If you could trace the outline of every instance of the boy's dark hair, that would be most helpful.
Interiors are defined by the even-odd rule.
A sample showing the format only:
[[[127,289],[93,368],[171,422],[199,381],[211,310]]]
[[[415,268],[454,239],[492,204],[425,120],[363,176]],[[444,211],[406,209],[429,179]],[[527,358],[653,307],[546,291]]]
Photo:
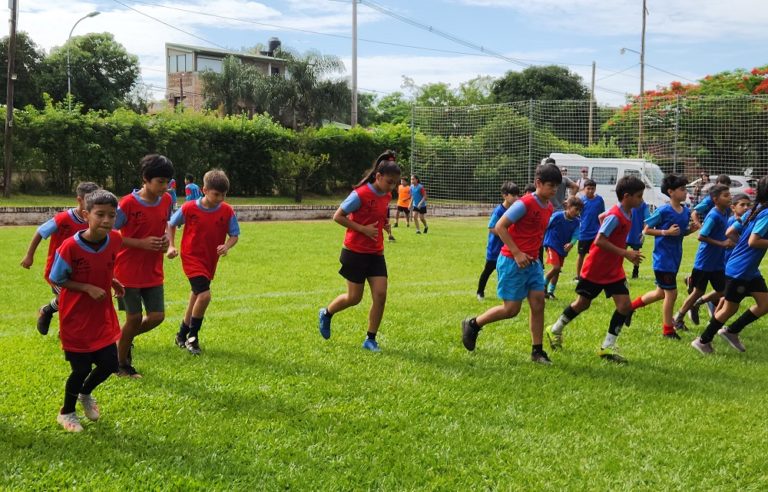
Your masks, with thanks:
[[[544,163],[545,165],[548,164],[556,165],[556,160],[553,158],[549,157],[545,159]]]
[[[535,193],[536,189],[535,185],[533,184],[528,184],[524,189],[524,193]]]
[[[642,180],[634,176],[623,176],[618,181],[616,185],[616,191],[617,199],[621,202],[626,194],[632,195],[645,190],[645,185]]]
[[[727,175],[722,174],[724,175],[719,175],[716,180],[716,184],[722,184],[730,187],[732,183],[732,182],[731,178]]]
[[[732,204],[734,204],[740,201],[747,200],[745,201],[751,202],[751,200],[747,194],[743,193],[739,193],[733,196],[732,197]]]
[[[90,182],[80,182],[76,188],[76,196],[79,198],[83,198],[90,193],[91,193],[101,188],[96,183]]]
[[[572,196],[567,199],[565,203],[565,208],[572,207],[570,206],[575,206],[580,209],[583,209],[583,205],[584,205],[583,201],[577,196]]]
[[[551,183],[559,186],[562,182],[562,174],[560,170],[556,165],[552,164],[545,164],[536,168],[535,178],[542,183]]]
[[[230,182],[224,171],[220,169],[213,169],[207,172],[206,172],[203,178],[203,184],[204,188],[226,193],[229,191]]]
[[[501,189],[501,194],[506,195],[504,194],[509,194],[515,196],[520,196],[520,191],[518,186],[514,182],[510,181],[507,181],[502,184]]]
[[[149,181],[155,178],[163,178],[172,179],[174,174],[174,168],[172,162],[165,156],[157,154],[150,154],[143,157],[140,162],[141,170],[141,175],[144,180]]]
[[[688,182],[687,178],[676,174],[667,174],[663,179],[661,185],[661,192],[665,195],[670,197],[669,190],[679,189],[678,188],[686,186]]]
[[[708,193],[712,200],[716,199],[724,192],[729,190],[729,186],[725,184],[716,184],[709,188]]]
[[[408,179],[406,176],[401,176],[400,180],[402,181],[406,181],[407,183]]]
[[[597,186],[596,182],[592,179],[589,179],[589,178],[584,181],[584,187],[595,187]]]
[[[85,195],[85,208],[88,212],[96,205],[110,205],[116,209],[118,206],[118,201],[115,195],[106,190],[100,188]]]
[[[190,182],[190,183],[194,182],[194,178],[193,174],[189,173],[186,173],[185,176],[185,180]]]

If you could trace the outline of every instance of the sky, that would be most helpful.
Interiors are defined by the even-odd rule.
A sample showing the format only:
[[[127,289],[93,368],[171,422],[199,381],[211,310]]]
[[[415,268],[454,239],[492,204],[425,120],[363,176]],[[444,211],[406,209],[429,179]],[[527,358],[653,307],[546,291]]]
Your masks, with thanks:
[[[454,88],[478,76],[502,77],[507,71],[520,71],[531,65],[559,64],[580,75],[589,86],[593,62],[597,63],[595,99],[603,106],[624,104],[627,94],[638,94],[640,86],[639,55],[629,50],[641,50],[642,0],[361,0],[357,7],[358,29],[358,89],[381,96],[397,91],[408,93],[403,87],[404,76],[420,85],[444,81]],[[19,0],[18,29],[25,31],[46,52],[64,44],[75,22],[89,12],[100,11],[100,15],[81,21],[72,36],[108,31],[131,53],[139,57],[143,81],[160,100],[165,86],[165,42],[241,50],[278,37],[284,46],[302,53],[311,50],[341,58],[347,70],[338,76],[351,78],[352,34],[352,0],[183,0],[113,0],[103,1]],[[667,85],[672,81],[692,82],[716,72],[768,64],[765,48],[768,37],[768,11],[763,0],[648,0],[645,89]]]

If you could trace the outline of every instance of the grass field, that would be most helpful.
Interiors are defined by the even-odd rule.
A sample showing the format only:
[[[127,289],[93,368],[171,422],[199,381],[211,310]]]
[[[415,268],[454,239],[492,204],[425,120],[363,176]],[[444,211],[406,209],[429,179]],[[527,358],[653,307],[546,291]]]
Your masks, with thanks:
[[[619,341],[630,364],[616,367],[595,356],[614,305],[602,297],[566,330],[566,351],[553,353],[550,368],[531,364],[526,309],[519,318],[487,326],[471,354],[460,345],[460,320],[492,305],[497,301],[478,302],[473,295],[484,260],[485,220],[433,219],[428,235],[417,236],[412,229],[394,229],[398,242],[386,246],[391,288],[379,339],[384,352],[375,354],[362,351],[369,301],[333,317],[333,337],[327,342],[317,334],[317,310],[343,290],[337,259],[344,230],[330,222],[242,223],[242,240],[222,262],[213,285],[213,301],[201,334],[202,356],[194,358],[171,343],[189,291],[178,261],[166,262],[167,322],[136,341],[135,365],[145,376],[140,381],[111,378],[95,391],[103,418],[77,435],[65,433],[55,422],[69,369],[54,334],[42,338],[34,329],[36,309],[51,296],[41,278],[45,254],[39,250],[32,272],[18,266],[34,227],[0,228],[5,255],[0,263],[3,318],[0,334],[0,448],[1,489],[176,490],[354,490],[358,489],[647,490],[768,490],[765,451],[768,433],[762,419],[768,392],[768,339],[762,319],[746,330],[743,339],[749,351],[740,355],[716,339],[717,355],[705,359],[688,346],[694,331],[678,343],[660,337],[660,304],[639,311]],[[552,323],[573,295],[573,258],[569,258],[557,300],[547,304],[546,322]],[[652,288],[650,259],[630,286],[634,296]],[[687,239],[683,270],[690,270],[696,240]]]
[[[73,196],[61,195],[35,195],[15,194],[8,198],[0,198],[0,207],[56,207],[61,208],[73,206],[75,201]],[[228,197],[227,201],[234,205],[297,205],[292,197],[285,197],[275,196],[273,197]],[[306,205],[338,205],[346,196],[323,196],[310,194],[305,196],[301,204]],[[179,200],[179,205],[184,202],[183,196]]]

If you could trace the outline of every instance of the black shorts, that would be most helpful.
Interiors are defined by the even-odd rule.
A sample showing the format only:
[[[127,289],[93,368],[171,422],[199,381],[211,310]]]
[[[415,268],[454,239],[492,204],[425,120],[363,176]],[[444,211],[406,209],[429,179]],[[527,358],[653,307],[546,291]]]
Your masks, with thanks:
[[[635,251],[640,251],[642,247],[642,243],[635,243],[637,244],[631,243],[627,243],[627,248],[630,248]]]
[[[423,207],[413,207],[412,211],[419,213],[423,215],[427,213],[427,207],[425,206]]]
[[[397,209],[398,212],[403,212],[407,217],[410,213],[410,209],[407,207],[398,206]]]
[[[730,302],[739,303],[746,297],[754,293],[761,293],[768,292],[768,288],[764,279],[761,275],[751,280],[743,280],[730,277],[726,277],[726,282],[724,292],[725,299]]]
[[[607,299],[615,295],[629,295],[629,291],[626,279],[607,284],[598,284],[580,277],[575,290],[578,295],[593,300],[599,295],[601,291],[604,291]]]
[[[580,240],[578,241],[577,250],[578,254],[583,255],[589,254],[588,253],[590,248],[594,240],[594,238],[591,240]]]
[[[693,269],[690,277],[690,281],[694,288],[702,291],[706,291],[708,282],[716,292],[722,292],[725,287],[725,275],[723,270],[715,271],[704,271],[696,269]]]
[[[342,265],[339,272],[344,278],[351,282],[361,284],[369,277],[387,277],[387,268],[385,259],[383,255],[358,253],[343,248],[341,252],[339,260]]]
[[[657,286],[664,290],[677,290],[676,282],[677,272],[666,272],[658,271],[654,270],[656,280],[655,282]]]
[[[188,278],[193,294],[197,295],[210,290],[210,286],[211,280],[203,276],[197,276]]]
[[[64,351],[65,360],[71,363],[72,367],[96,365],[108,370],[110,373],[118,371],[118,364],[117,343],[112,343],[104,347],[92,352],[78,352]]]

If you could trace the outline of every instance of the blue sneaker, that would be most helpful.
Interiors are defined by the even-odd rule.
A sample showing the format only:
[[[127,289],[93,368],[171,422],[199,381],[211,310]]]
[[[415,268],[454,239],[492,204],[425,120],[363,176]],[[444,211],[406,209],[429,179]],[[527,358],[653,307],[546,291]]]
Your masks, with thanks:
[[[321,308],[319,311],[319,331],[321,335],[324,339],[329,339],[331,336],[331,315],[329,315],[326,308]]]
[[[376,340],[370,339],[366,339],[362,345],[362,348],[373,352],[381,352],[381,349],[380,349]]]

